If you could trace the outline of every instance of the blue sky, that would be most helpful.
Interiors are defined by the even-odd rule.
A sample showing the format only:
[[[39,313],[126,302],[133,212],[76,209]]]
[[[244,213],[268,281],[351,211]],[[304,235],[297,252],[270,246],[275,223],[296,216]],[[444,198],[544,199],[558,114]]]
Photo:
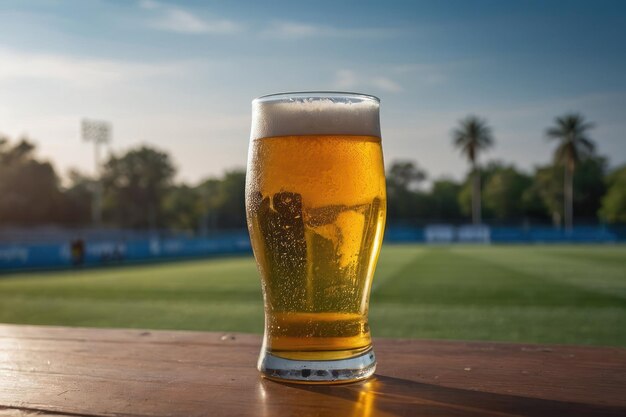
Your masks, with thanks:
[[[0,5],[0,132],[13,138],[26,133],[38,143],[40,156],[53,160],[62,175],[72,166],[87,172],[93,171],[92,148],[79,139],[79,121],[84,117],[107,119],[114,127],[113,151],[118,152],[145,142],[170,151],[179,170],[179,179],[193,182],[229,168],[245,166],[250,123],[250,99],[266,93],[299,90],[347,90],[375,94],[382,99],[381,117],[385,160],[414,159],[434,178],[445,176],[459,178],[468,170],[465,162],[451,146],[450,133],[459,119],[471,113],[486,118],[493,128],[497,146],[482,158],[511,161],[524,170],[549,161],[553,146],[542,135],[554,117],[572,111],[581,112],[598,126],[591,132],[601,153],[609,156],[612,167],[626,162],[626,2],[540,1],[374,1],[261,2],[257,1],[120,1],[4,0]]]

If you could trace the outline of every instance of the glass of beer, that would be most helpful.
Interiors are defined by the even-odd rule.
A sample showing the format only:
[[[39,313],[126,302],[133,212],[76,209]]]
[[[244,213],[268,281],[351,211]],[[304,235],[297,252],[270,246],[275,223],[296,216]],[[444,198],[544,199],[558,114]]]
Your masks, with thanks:
[[[261,277],[265,312],[265,333],[257,367],[266,378],[304,383],[342,383],[364,379],[373,374],[376,366],[368,322],[369,293],[383,237],[386,209],[386,193],[379,116],[379,99],[370,95],[332,92],[303,92],[262,96],[252,101],[252,123],[246,179],[246,213],[251,242]]]

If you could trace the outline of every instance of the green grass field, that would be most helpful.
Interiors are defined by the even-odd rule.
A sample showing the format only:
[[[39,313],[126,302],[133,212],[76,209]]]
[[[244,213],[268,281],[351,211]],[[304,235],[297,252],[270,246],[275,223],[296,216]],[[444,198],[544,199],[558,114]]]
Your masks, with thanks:
[[[408,245],[385,247],[380,259],[371,296],[370,321],[374,336],[392,337],[434,338],[612,345],[626,346],[626,246],[465,246],[437,247]],[[255,332],[262,333],[263,318],[259,279],[253,258],[245,257],[53,272],[40,272],[0,275],[0,322],[56,325]]]

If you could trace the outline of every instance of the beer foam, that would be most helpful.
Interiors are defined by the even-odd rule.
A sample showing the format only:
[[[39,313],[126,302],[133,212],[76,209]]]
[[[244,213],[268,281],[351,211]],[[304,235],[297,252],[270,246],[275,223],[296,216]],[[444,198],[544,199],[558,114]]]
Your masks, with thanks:
[[[251,134],[251,140],[262,138],[282,136],[309,135],[351,135],[380,137],[379,101],[371,96],[357,95],[339,95],[335,97],[330,94],[310,94],[304,93],[300,95],[282,95],[261,97],[252,101],[253,111]]]

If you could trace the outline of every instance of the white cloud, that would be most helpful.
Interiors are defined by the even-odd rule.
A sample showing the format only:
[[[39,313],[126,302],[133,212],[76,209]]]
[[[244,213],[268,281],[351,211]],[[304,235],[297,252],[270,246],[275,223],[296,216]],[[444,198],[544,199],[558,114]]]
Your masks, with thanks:
[[[348,38],[376,38],[397,36],[403,32],[401,30],[393,28],[343,28],[299,22],[289,21],[273,21],[262,33],[263,36],[280,39],[300,39],[309,37]]]
[[[143,0],[139,2],[139,7],[145,10],[148,10],[156,16],[148,21],[148,26],[155,29],[166,31],[188,34],[231,34],[241,31],[241,25],[231,20],[225,19],[212,19],[202,18],[182,8],[168,6],[153,0]]]
[[[174,32],[196,34],[212,33],[215,34],[229,34],[239,31],[240,26],[234,22],[226,19],[212,20],[203,20],[184,10],[180,9],[170,9],[163,16],[152,21],[151,26],[155,28]]]
[[[82,58],[64,55],[24,52],[0,48],[0,83],[17,79],[25,79],[29,78],[62,81],[81,86],[109,84],[115,82],[136,78],[151,76],[175,74],[185,72],[187,63],[165,63],[151,64],[110,60],[95,58]]]
[[[339,88],[346,88],[348,89],[353,88],[358,85],[359,81],[357,76],[355,72],[351,70],[340,70],[336,72],[335,81],[335,85]]]
[[[152,0],[142,0],[139,2],[139,6],[144,9],[151,10],[158,8],[161,5],[157,2]]]
[[[447,79],[443,65],[424,64],[414,63],[412,64],[404,64],[392,66],[391,72],[397,75],[402,76],[409,75],[413,78],[419,80],[421,83],[429,85],[439,85],[444,83]],[[446,65],[447,70],[452,66],[459,65],[455,63],[447,64]]]
[[[327,32],[321,27],[307,24],[288,22],[277,22],[266,31],[266,34],[278,37],[283,37],[290,38],[297,37],[318,36]]]
[[[373,78],[369,81],[372,85],[384,91],[391,92],[397,92],[402,91],[402,87],[394,81],[386,77],[382,76],[378,76]]]
[[[366,88],[375,88],[385,92],[393,93],[402,91],[404,89],[397,82],[385,76],[370,76],[358,74],[355,71],[343,69],[345,70],[339,70],[335,75],[335,83],[336,88],[343,89]]]

